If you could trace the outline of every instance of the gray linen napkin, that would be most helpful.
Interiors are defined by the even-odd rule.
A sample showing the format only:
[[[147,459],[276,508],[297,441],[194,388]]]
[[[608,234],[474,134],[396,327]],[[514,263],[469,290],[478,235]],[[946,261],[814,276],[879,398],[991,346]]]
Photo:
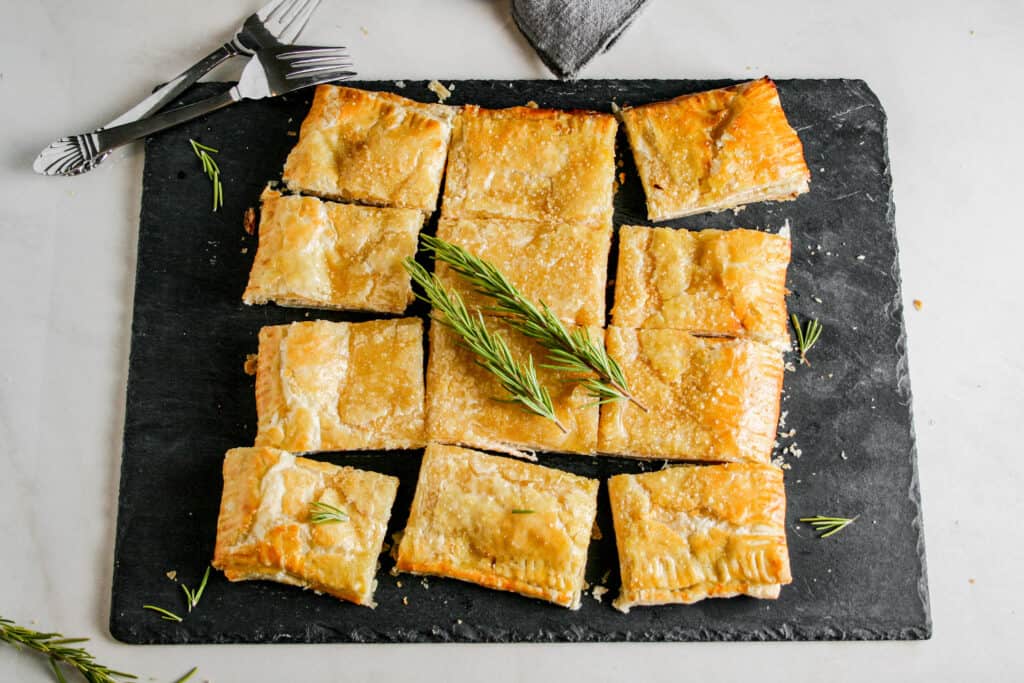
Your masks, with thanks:
[[[512,15],[520,30],[536,50],[546,66],[561,79],[573,79],[581,68],[599,52],[611,46],[648,0],[512,0]]]

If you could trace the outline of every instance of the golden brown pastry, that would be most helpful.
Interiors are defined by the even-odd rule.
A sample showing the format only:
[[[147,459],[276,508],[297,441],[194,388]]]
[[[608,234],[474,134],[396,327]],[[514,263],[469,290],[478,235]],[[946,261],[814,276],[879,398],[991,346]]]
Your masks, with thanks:
[[[688,604],[710,597],[729,597],[744,594],[760,598],[778,598],[781,585],[791,582],[785,527],[786,500],[781,469],[766,464],[733,463],[714,466],[679,466],[640,475],[619,475],[609,478],[608,486],[621,571],[622,589],[613,606],[626,613],[634,605]]]
[[[553,469],[456,447],[430,444],[424,455],[410,516],[398,549],[397,571],[444,576],[471,582],[493,589],[512,591],[574,609],[579,607],[589,543],[596,513],[597,481]]]
[[[255,445],[279,448],[295,452],[376,449],[406,449],[425,445],[424,412],[422,321],[416,317],[355,323],[314,321],[264,327],[260,330],[256,385],[258,428]]]
[[[531,301],[546,303],[558,317],[567,323],[588,326],[603,326],[605,318],[605,287],[612,230],[611,223],[573,223],[503,219],[442,219],[437,228],[437,237],[463,247],[473,254],[490,262]],[[446,265],[438,261],[436,272],[446,287],[457,290],[471,309],[492,307],[493,299],[477,294],[471,285]]]
[[[291,190],[330,198],[376,205],[415,209],[427,212],[435,210],[447,152],[454,109],[445,105],[421,103],[388,93],[367,91],[340,86],[322,85],[317,87],[310,110],[301,127],[299,140],[286,161],[283,178]]]
[[[442,210],[446,218],[505,218],[577,222],[606,222],[611,219],[615,164],[614,151],[617,122],[611,115],[591,112],[549,110],[526,107],[492,110],[468,105],[456,117],[448,162]]]
[[[620,363],[633,393],[648,410],[623,402],[606,403],[601,409],[599,449],[602,453],[674,460],[769,462],[776,434],[784,369],[781,354],[764,345],[744,339],[728,340],[696,337],[676,330],[636,330],[611,326],[607,329],[606,342],[608,353]]]
[[[308,588],[372,608],[376,569],[399,480],[395,477],[304,459],[273,448],[238,448],[228,451],[223,464],[224,484],[213,565],[232,581],[266,579]],[[344,511],[346,520],[315,524],[310,520],[316,501]]]
[[[746,229],[689,231],[681,229],[622,226],[619,231],[619,253],[612,321],[615,326],[634,328],[673,328],[697,334],[749,337],[782,350],[790,348],[786,303],[786,272],[790,257],[790,240],[786,237]]]
[[[323,201],[311,197],[287,196],[268,189],[263,192],[258,248],[243,299],[245,304],[263,304],[272,301],[284,306],[402,313],[413,299],[410,277],[402,265],[402,260],[415,255],[423,214],[417,210],[357,206]]]
[[[672,100],[623,109],[621,114],[646,195],[649,219],[655,221],[736,207],[753,202],[792,199],[808,190],[810,176],[799,137],[786,120],[775,85],[769,78],[726,88],[678,97]]]
[[[591,396],[575,382],[565,382],[565,374],[541,367],[547,354],[539,345],[513,330],[499,318],[486,318],[488,329],[505,338],[515,359],[525,363],[528,355],[532,353],[539,382],[549,390],[556,415],[567,430],[564,434],[553,421],[525,410],[518,405],[507,401],[507,395],[491,373],[476,363],[476,355],[461,344],[459,336],[440,323],[432,322],[430,328],[430,349],[427,372],[427,434],[429,440],[517,454],[524,450],[537,450],[593,454],[597,446],[598,408]],[[591,327],[592,337],[598,338],[601,330]]]

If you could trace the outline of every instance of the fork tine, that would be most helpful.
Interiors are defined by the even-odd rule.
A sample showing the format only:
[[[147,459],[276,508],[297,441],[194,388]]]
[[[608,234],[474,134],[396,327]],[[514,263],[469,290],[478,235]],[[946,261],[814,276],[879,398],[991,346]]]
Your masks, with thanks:
[[[282,31],[280,35],[280,40],[285,43],[294,43],[295,41],[305,28],[309,22],[313,14],[320,4],[321,0],[307,0],[305,4],[290,22]]]
[[[310,66],[323,65],[335,65],[339,67],[346,67],[351,66],[350,60],[343,55],[338,57],[317,57],[301,60],[290,61],[289,68],[294,69]]]
[[[289,51],[276,54],[276,59],[289,60],[318,56],[347,55],[346,47],[306,48],[300,47]]]
[[[297,76],[288,75],[286,78],[295,89],[305,88],[326,83],[348,80],[356,75],[353,71],[328,71],[317,75]]]
[[[325,74],[333,72],[342,72],[346,70],[338,65],[327,65],[323,66],[313,66],[306,68],[290,70],[285,79],[293,80],[309,76],[313,76],[319,74]]]

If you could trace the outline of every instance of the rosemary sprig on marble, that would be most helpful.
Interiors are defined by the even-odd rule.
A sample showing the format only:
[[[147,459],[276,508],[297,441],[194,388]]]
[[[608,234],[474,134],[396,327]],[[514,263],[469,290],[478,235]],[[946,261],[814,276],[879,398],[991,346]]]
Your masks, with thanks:
[[[202,144],[190,139],[191,146],[194,152],[201,162],[203,167],[203,170],[211,181],[213,186],[213,211],[216,212],[218,208],[223,207],[223,190],[220,178],[220,172],[219,167],[209,153],[220,153],[217,149]]]
[[[817,516],[800,518],[799,521],[810,524],[816,531],[823,532],[819,538],[826,538],[839,532],[854,522],[859,517],[848,518],[823,516]]]
[[[501,386],[508,393],[508,401],[520,404],[524,409],[553,421],[564,434],[568,431],[556,415],[549,393],[539,380],[531,357],[525,365],[515,361],[504,338],[488,329],[481,314],[472,315],[457,292],[449,292],[436,277],[411,258],[406,258],[404,265],[414,281],[424,291],[416,296],[428,303],[440,314],[433,318],[448,327],[462,338],[462,344],[477,356],[476,362],[495,376]]]
[[[56,680],[62,683],[67,683],[61,665],[70,667],[76,671],[89,683],[116,683],[120,680],[137,679],[135,675],[114,670],[96,662],[94,656],[83,648],[71,646],[88,641],[88,638],[66,638],[59,633],[49,633],[41,632],[17,625],[13,621],[0,617],[0,642],[4,642],[39,653],[48,658]]]
[[[174,683],[184,683],[190,679],[194,675],[198,669],[198,667],[194,667],[191,669],[182,676],[174,681]]]
[[[320,501],[315,501],[310,504],[310,522],[317,525],[334,522],[344,522],[348,521],[349,517],[347,512],[328,503]]]
[[[809,320],[802,326],[799,319],[795,313],[790,316],[797,339],[797,343],[800,356],[800,363],[810,365],[806,357],[807,352],[818,342],[824,328],[818,320]]]
[[[422,250],[432,253],[435,260],[445,263],[466,280],[480,293],[496,301],[493,311],[509,316],[508,324],[523,334],[538,341],[548,352],[549,364],[544,366],[555,370],[597,376],[584,378],[579,381],[600,404],[624,400],[630,401],[646,412],[647,408],[631,393],[620,365],[607,352],[603,345],[594,341],[586,328],[576,328],[571,333],[543,301],[538,306],[524,296],[496,267],[459,246],[428,235],[421,235]]]

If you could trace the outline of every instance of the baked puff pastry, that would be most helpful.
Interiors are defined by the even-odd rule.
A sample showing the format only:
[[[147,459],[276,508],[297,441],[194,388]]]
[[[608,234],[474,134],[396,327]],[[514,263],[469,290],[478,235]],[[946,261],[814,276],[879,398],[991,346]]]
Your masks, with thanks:
[[[410,277],[401,264],[404,259],[415,255],[419,230],[424,219],[419,210],[368,207],[326,202],[312,197],[286,196],[270,189],[263,191],[258,248],[243,299],[246,304],[263,304],[272,301],[284,306],[402,313],[413,299]]]
[[[265,579],[308,588],[372,608],[376,569],[399,480],[395,477],[309,460],[273,448],[239,448],[228,451],[223,464],[224,487],[219,516],[213,566],[223,571],[230,581]],[[345,513],[344,520],[313,524],[314,502],[329,505]]]
[[[656,221],[732,208],[753,202],[792,199],[808,190],[810,173],[804,159],[801,141],[786,119],[775,85],[768,77],[759,80],[721,89],[683,96],[667,101],[623,109],[621,115],[646,195],[649,220]]]
[[[603,326],[605,318],[605,287],[612,230],[611,222],[568,223],[553,221],[527,221],[507,219],[459,219],[441,218],[437,231],[437,237],[460,246],[491,263],[530,300],[547,304],[555,314],[566,323],[587,326]],[[436,273],[446,287],[457,290],[471,309],[486,309],[494,305],[493,300],[477,293],[474,288],[445,264],[438,261]]]
[[[468,104],[456,116],[447,168],[442,209],[444,216],[452,218],[503,218],[573,222],[606,222],[611,220],[615,166],[615,140],[617,122],[613,116],[594,112],[562,111],[524,107],[490,110]]]
[[[320,85],[316,90],[310,110],[302,124],[298,143],[289,154],[284,169],[283,178],[289,189],[333,199],[431,212],[435,209],[449,142],[454,109],[445,105],[421,103],[388,93],[367,91],[340,86]]]
[[[535,450],[593,454],[597,446],[598,408],[592,396],[576,382],[566,381],[566,374],[541,366],[547,352],[538,344],[512,329],[499,318],[486,319],[487,328],[505,339],[514,358],[524,364],[532,354],[540,384],[548,389],[556,415],[565,428],[565,433],[551,420],[525,410],[520,405],[507,401],[507,395],[493,375],[477,363],[475,354],[461,344],[459,336],[440,323],[432,322],[430,329],[430,350],[427,371],[427,434],[430,441],[468,446],[523,456],[525,451]],[[590,328],[591,336],[599,339],[600,329]]]
[[[254,445],[279,448],[295,452],[378,449],[411,449],[425,445],[422,322],[418,317],[356,323],[313,321],[265,327],[260,330],[256,380],[258,431]]]
[[[612,326],[607,329],[606,344],[609,354],[620,363],[633,393],[648,411],[624,402],[606,403],[601,408],[599,449],[602,453],[673,460],[769,462],[776,434],[784,369],[781,354],[767,346],[744,339],[728,340],[696,337],[676,330],[635,330]]]
[[[791,582],[785,527],[785,495],[782,472],[774,466],[748,463],[733,463],[714,466],[680,466],[640,475],[619,475],[609,478],[608,486],[623,586],[613,605],[624,613],[636,605],[689,604],[710,597],[730,597],[743,594],[761,598],[778,598],[781,585]]]
[[[619,231],[619,252],[612,323],[617,326],[635,328],[671,328],[698,334],[749,337],[783,351],[789,348],[786,300],[786,272],[790,257],[790,240],[786,237],[746,229],[689,231],[680,229],[622,226]]]
[[[557,470],[456,447],[430,444],[425,451],[408,523],[399,546],[396,571],[436,575],[472,582],[489,588],[510,591],[574,609],[579,609],[588,549],[596,512],[598,481]]]

